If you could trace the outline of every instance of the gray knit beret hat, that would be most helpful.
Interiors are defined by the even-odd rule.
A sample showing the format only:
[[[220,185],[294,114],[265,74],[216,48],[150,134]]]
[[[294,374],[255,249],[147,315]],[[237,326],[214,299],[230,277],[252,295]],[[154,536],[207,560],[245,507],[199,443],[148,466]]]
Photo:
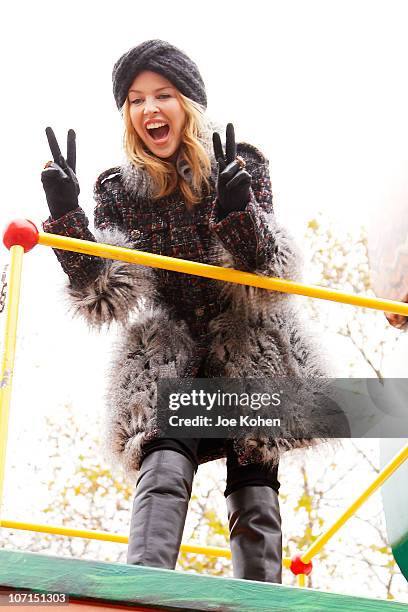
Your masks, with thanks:
[[[183,51],[162,40],[148,40],[124,53],[115,64],[112,72],[113,92],[118,109],[121,109],[126,99],[130,86],[139,73],[145,70],[150,70],[159,74],[166,78],[183,94],[206,108],[207,100],[204,83],[197,66]]]

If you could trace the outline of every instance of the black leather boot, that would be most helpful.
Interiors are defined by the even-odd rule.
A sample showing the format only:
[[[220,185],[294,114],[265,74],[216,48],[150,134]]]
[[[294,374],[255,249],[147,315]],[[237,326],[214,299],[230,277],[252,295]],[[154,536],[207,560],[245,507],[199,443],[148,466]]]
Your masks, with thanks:
[[[180,453],[172,450],[157,450],[148,454],[142,463],[137,484],[132,513],[128,548],[127,563],[146,566],[174,569],[178,558],[194,475],[194,466],[188,458]]]
[[[270,486],[257,486],[247,485],[233,492],[226,498],[228,514],[233,571],[234,578],[245,579],[277,583],[281,583],[282,565],[282,537],[278,495]]]

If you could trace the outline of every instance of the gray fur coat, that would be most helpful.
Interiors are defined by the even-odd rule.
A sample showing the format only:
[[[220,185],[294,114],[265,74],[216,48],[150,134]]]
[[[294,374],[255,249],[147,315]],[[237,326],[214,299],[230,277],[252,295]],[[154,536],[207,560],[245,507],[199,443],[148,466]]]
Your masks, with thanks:
[[[319,413],[311,413],[307,407],[321,389],[328,372],[319,349],[299,314],[300,298],[286,294],[83,255],[54,250],[69,279],[67,291],[72,308],[92,326],[100,327],[113,321],[120,322],[122,331],[116,342],[107,384],[107,442],[112,456],[132,475],[139,469],[142,445],[157,436],[156,409],[156,388],[159,377],[196,377],[200,368],[200,376],[237,378],[284,376],[308,382],[298,400],[296,415],[299,432],[305,419],[314,419],[319,435],[313,439],[299,435],[295,438],[255,437],[249,434],[233,441],[241,465],[256,461],[276,463],[281,453],[295,448],[311,446],[328,436],[327,424],[320,423]],[[48,219],[43,225],[44,231],[253,272],[257,274],[300,280],[300,256],[287,231],[279,225],[274,213],[267,158],[257,149],[246,143],[238,143],[238,153],[245,159],[252,178],[251,198],[245,211],[231,213],[219,222],[216,194],[217,169],[208,138],[204,144],[212,162],[210,187],[193,211],[188,212],[178,188],[171,196],[157,200],[152,199],[152,182],[148,172],[127,162],[102,173],[95,184],[94,234],[89,229],[86,214],[80,207],[57,220]],[[199,463],[226,456],[224,440],[203,440],[199,448]],[[176,166],[179,174],[188,180],[189,167],[179,159]]]

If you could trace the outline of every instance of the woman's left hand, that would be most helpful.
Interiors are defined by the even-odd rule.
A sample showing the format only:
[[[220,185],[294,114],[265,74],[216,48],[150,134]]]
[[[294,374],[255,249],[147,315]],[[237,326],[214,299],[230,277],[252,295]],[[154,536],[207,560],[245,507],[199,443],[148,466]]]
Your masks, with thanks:
[[[245,162],[241,157],[236,155],[236,147],[234,129],[233,125],[229,123],[226,129],[226,154],[224,154],[220,136],[217,132],[213,132],[213,140],[214,154],[218,164],[218,176],[217,193],[221,215],[223,219],[230,211],[239,211],[244,210],[250,199],[251,176],[245,169]]]

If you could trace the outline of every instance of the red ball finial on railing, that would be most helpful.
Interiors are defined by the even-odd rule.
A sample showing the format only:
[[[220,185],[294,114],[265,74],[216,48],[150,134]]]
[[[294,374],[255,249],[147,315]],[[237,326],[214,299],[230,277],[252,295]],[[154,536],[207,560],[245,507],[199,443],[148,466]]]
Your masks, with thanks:
[[[3,235],[3,242],[7,249],[10,249],[12,246],[19,245],[23,247],[25,253],[31,250],[38,242],[39,233],[37,228],[33,222],[26,219],[15,219],[8,224],[5,229]]]
[[[312,561],[305,563],[301,560],[301,556],[297,555],[292,558],[291,562],[290,569],[294,575],[305,574],[303,575],[308,575],[311,573],[313,566]]]

